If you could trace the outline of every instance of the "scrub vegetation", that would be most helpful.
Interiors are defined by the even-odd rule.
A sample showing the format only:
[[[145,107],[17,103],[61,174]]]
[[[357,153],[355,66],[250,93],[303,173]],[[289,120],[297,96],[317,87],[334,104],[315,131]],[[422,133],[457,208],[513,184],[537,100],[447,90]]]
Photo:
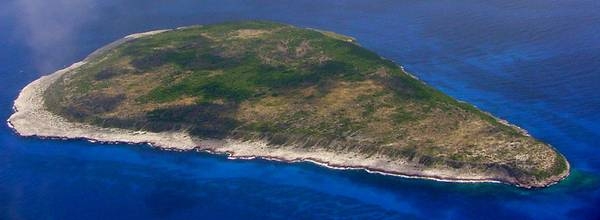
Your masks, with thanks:
[[[334,33],[296,27],[277,23],[253,21],[183,28],[131,41],[101,53],[51,86],[45,93],[47,109],[71,120],[103,126],[152,131],[187,131],[192,135],[202,138],[253,140],[265,140],[274,146],[293,145],[302,148],[317,148],[335,151],[349,151],[370,155],[383,155],[396,159],[432,166],[468,167],[508,173],[518,179],[537,181],[566,172],[567,167],[565,159],[553,149],[468,104],[459,102],[413,78],[395,64],[358,45],[355,39]]]

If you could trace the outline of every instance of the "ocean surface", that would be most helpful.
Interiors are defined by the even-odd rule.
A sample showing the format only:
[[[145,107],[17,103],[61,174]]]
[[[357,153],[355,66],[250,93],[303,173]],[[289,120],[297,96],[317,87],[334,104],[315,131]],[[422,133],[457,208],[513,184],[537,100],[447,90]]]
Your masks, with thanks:
[[[44,140],[18,137],[3,122],[0,126],[0,219],[223,219],[227,218],[264,219],[282,218],[311,219],[346,218],[369,219],[600,219],[600,0],[333,0],[321,1],[299,0],[287,1],[249,0],[156,0],[0,0],[0,118],[5,119],[12,113],[12,102],[21,88],[33,80],[82,59],[95,49],[131,33],[190,25],[249,19],[271,20],[302,26],[329,30],[356,37],[362,45],[401,64],[420,79],[460,100],[464,100],[528,130],[534,136],[553,145],[566,155],[573,169],[570,178],[546,189],[527,190],[501,184],[457,184],[386,176],[359,171],[332,170],[308,163],[289,164],[260,160],[229,160],[224,156],[190,152],[168,152],[141,145],[135,146],[94,144],[83,141]]]

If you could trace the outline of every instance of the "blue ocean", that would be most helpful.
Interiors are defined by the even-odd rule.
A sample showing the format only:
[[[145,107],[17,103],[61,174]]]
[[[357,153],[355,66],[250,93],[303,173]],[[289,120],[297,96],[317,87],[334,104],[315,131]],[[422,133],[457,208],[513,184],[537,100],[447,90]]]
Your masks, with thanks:
[[[300,0],[287,1],[249,0],[0,0],[0,118],[7,119],[12,112],[12,103],[22,87],[37,78],[78,61],[97,48],[131,33],[197,24],[206,24],[248,19],[284,22],[298,26],[330,30],[357,38],[362,45],[398,63],[427,83],[458,99],[466,101],[526,129],[534,136],[556,147],[571,162],[572,172],[568,179],[548,188],[528,190],[501,184],[459,184],[386,176],[359,171],[332,170],[309,163],[290,164],[261,160],[228,160],[225,156],[194,152],[168,152],[145,146],[91,144],[85,141],[44,140],[18,137],[3,122],[0,126],[0,219],[349,219],[600,219],[600,0],[332,0],[322,1]]]

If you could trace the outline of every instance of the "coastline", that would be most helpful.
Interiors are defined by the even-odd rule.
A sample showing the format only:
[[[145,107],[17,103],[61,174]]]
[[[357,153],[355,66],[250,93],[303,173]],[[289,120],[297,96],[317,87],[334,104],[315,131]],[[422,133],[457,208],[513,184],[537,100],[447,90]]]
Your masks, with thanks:
[[[297,162],[308,162],[334,169],[363,169],[370,173],[448,182],[473,183],[504,183],[526,188],[549,186],[563,179],[568,175],[544,185],[537,186],[523,185],[514,178],[508,175],[500,176],[492,171],[484,172],[474,168],[451,169],[446,167],[425,167],[419,164],[394,160],[381,156],[366,156],[350,152],[332,152],[321,149],[301,149],[293,145],[285,146],[269,146],[265,141],[250,141],[244,142],[230,139],[220,140],[205,140],[194,138],[184,132],[151,132],[112,128],[104,128],[86,124],[69,121],[46,110],[44,105],[43,96],[44,91],[54,82],[82,65],[95,56],[109,49],[131,40],[164,32],[170,30],[159,30],[129,35],[106,46],[94,52],[82,61],[76,63],[66,68],[40,78],[32,82],[22,89],[13,106],[14,114],[7,120],[8,126],[21,136],[68,140],[69,139],[81,139],[93,142],[108,143],[145,144],[166,150],[183,151],[201,151],[216,154],[226,154],[229,159],[261,159],[292,163]],[[567,173],[570,168],[567,161]]]

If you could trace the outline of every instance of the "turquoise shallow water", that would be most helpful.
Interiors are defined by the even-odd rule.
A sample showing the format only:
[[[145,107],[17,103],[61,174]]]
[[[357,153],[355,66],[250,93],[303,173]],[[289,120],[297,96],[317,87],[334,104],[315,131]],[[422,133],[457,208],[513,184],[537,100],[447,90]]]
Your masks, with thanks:
[[[264,19],[329,30],[356,37],[362,45],[398,63],[429,84],[459,99],[464,100],[526,129],[533,135],[553,145],[566,155],[573,168],[572,175],[560,184],[541,190],[525,190],[499,184],[458,184],[390,177],[358,171],[333,170],[306,163],[288,164],[258,160],[232,161],[222,156],[188,152],[166,152],[143,146],[103,145],[77,141],[40,140],[15,136],[7,126],[0,127],[0,219],[119,219],[142,218],[155,219],[230,218],[266,219],[273,218],[343,218],[508,219],[600,219],[600,146],[600,35],[600,2],[591,0],[560,1],[470,0],[417,1],[413,0],[389,1],[288,1],[242,0],[208,1],[178,0],[174,1],[24,0],[4,0],[0,5],[0,117],[10,116],[12,101],[24,85],[40,76],[80,60],[93,50],[130,33],[189,25],[248,19]]]

